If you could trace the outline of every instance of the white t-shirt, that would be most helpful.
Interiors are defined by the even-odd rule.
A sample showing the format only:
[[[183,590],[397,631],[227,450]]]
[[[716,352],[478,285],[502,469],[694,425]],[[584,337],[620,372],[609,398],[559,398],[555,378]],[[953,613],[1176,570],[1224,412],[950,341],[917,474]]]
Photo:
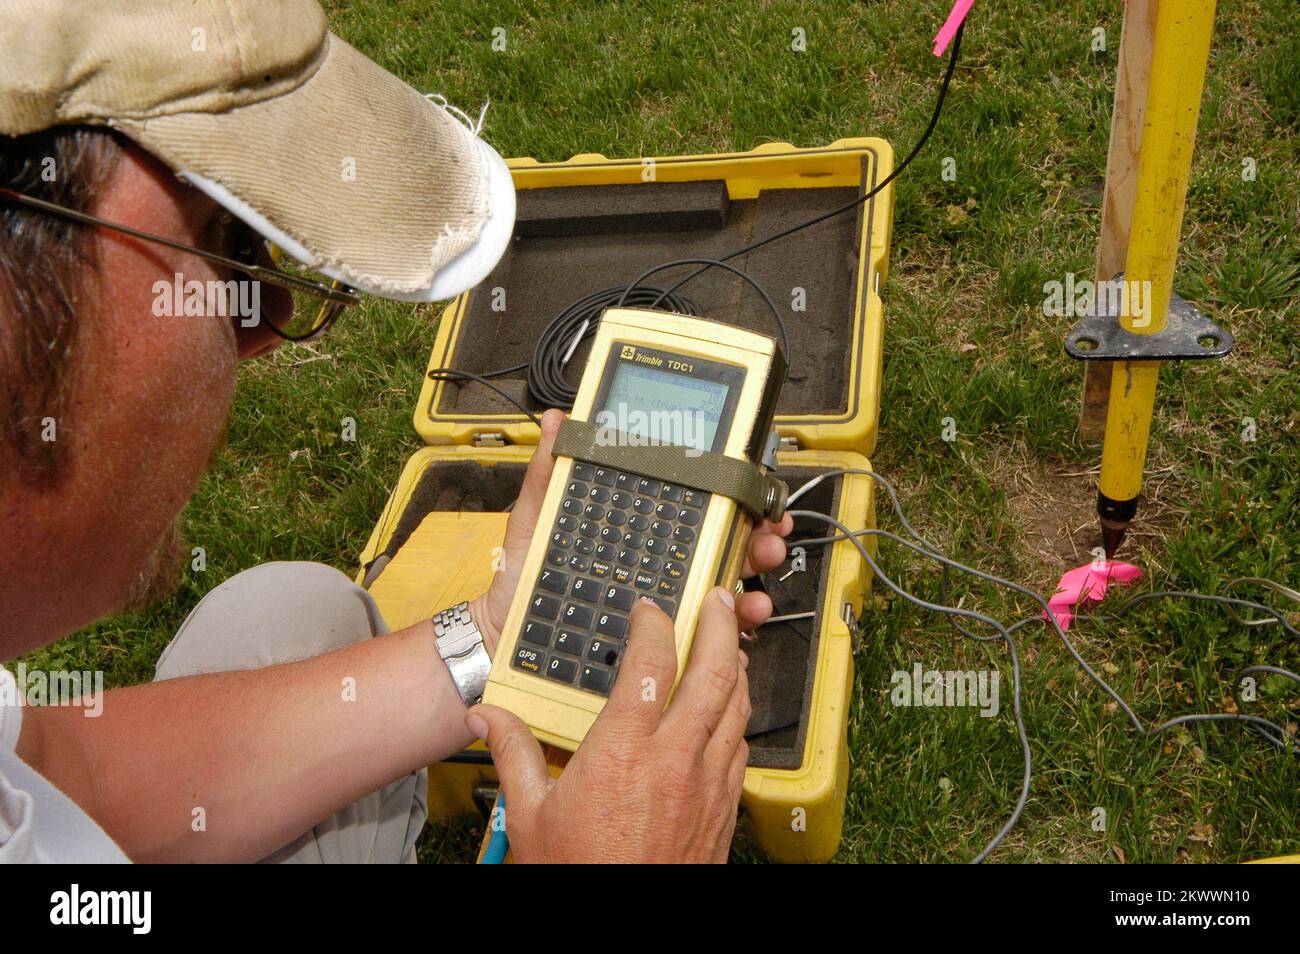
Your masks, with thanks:
[[[16,749],[22,725],[23,707],[0,702],[0,863],[125,863],[130,860],[95,821],[70,799],[17,756]],[[0,665],[0,700],[17,698],[14,676]]]

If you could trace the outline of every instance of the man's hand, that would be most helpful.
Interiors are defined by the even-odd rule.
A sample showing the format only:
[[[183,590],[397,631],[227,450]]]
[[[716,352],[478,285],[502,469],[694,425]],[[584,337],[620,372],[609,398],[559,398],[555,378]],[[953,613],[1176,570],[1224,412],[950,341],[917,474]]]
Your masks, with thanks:
[[[554,467],[551,451],[557,431],[565,416],[560,410],[551,409],[543,415],[539,444],[529,463],[519,495],[508,520],[503,547],[503,568],[497,572],[487,593],[472,602],[470,608],[490,655],[494,655],[519,581],[519,574],[535,529],[539,513]],[[792,531],[793,519],[786,515],[778,525],[765,520],[752,530],[748,555],[741,576],[746,577],[772,570],[785,559],[786,550],[783,538]],[[771,598],[761,592],[748,592],[740,597],[736,612],[741,630],[749,630],[765,622],[772,612]]]
[[[744,732],[751,712],[746,671],[747,659],[738,647],[739,625],[730,592],[716,587],[705,600],[687,670],[669,708],[663,706],[677,673],[673,623],[656,605],[642,599],[633,609],[627,650],[610,697],[585,740],[558,780],[550,778],[541,747],[521,720],[499,707],[479,705],[466,714],[469,728],[489,743],[505,797],[505,826],[515,860],[522,862],[725,862],[734,830],[748,753]]]

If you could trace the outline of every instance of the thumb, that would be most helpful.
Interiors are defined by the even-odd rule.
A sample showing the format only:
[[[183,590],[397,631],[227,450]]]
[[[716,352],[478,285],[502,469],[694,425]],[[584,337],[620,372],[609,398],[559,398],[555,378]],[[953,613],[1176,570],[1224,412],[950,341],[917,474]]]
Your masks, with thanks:
[[[543,750],[524,722],[510,712],[492,705],[478,705],[468,710],[465,721],[469,729],[489,746],[507,802],[507,830],[512,818],[529,818],[549,789],[549,775]]]

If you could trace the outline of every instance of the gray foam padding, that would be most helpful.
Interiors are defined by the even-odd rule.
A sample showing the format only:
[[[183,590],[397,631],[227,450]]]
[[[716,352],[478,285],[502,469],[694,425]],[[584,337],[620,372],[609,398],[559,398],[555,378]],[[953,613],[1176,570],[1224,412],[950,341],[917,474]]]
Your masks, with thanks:
[[[496,268],[471,294],[450,366],[477,375],[529,361],[541,330],[567,306],[592,291],[626,284],[654,264],[690,257],[718,258],[754,241],[851,202],[861,193],[853,187],[764,190],[756,199],[730,200],[722,227],[698,228],[639,227],[627,210],[643,209],[652,197],[670,208],[691,204],[675,197],[679,184],[651,183],[632,187],[558,187],[545,190],[551,219],[591,219],[603,228],[621,220],[624,230],[605,234],[517,235]],[[792,343],[789,376],[778,406],[778,414],[833,413],[846,408],[853,330],[857,320],[854,301],[862,212],[854,209],[731,261],[766,288],[788,324]],[[695,303],[703,316],[777,337],[777,330],[766,304],[740,279],[715,267],[680,291]],[[467,414],[518,413],[513,405],[483,385],[471,382],[448,382],[436,412]],[[540,412],[528,397],[524,371],[492,379],[509,395]],[[665,288],[694,269],[690,265],[653,276],[650,282]],[[576,384],[589,350],[584,342],[572,358],[570,380]],[[801,289],[803,311],[795,311],[796,289]],[[504,290],[505,310],[494,310],[502,295],[494,289]]]
[[[532,189],[518,191],[515,238],[594,235],[652,231],[665,232],[719,229],[725,227],[729,201],[725,183],[716,179],[696,182],[675,183],[653,188],[635,184]]]
[[[749,765],[781,769],[796,769],[802,764],[815,674],[814,662],[817,657],[823,623],[821,607],[827,584],[828,562],[823,558],[827,548],[817,547],[808,549],[806,568],[781,581],[784,570],[762,576],[764,588],[773,600],[775,616],[814,611],[814,618],[766,625],[759,630],[756,640],[745,647],[749,657],[748,674],[753,711],[746,734],[750,749]],[[834,514],[839,505],[840,477],[824,481],[799,500],[800,508]],[[827,527],[813,520],[797,519],[790,539],[825,536]],[[815,469],[785,468],[776,474],[794,488],[820,473]]]
[[[813,548],[807,552],[807,568],[780,583],[775,573],[763,577],[765,588],[773,600],[776,615],[816,610],[816,618],[762,627],[757,640],[746,647],[750,658],[748,674],[753,712],[748,733],[751,766],[784,769],[797,769],[802,762],[819,639],[822,624],[820,606],[827,582],[823,548]],[[393,556],[429,512],[464,511],[501,512],[515,499],[524,476],[525,464],[502,463],[488,467],[469,460],[434,464],[422,474],[384,552]],[[840,478],[824,481],[800,500],[801,508],[833,513],[838,505]],[[820,472],[809,468],[787,468],[775,474],[794,487]],[[812,521],[797,521],[792,538],[824,535],[825,528]]]

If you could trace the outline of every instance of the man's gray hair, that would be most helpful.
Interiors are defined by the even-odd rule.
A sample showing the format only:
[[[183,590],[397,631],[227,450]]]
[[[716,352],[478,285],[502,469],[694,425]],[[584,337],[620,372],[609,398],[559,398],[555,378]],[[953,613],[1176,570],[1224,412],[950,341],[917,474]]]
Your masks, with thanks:
[[[87,315],[96,285],[94,235],[91,228],[45,212],[17,205],[0,197],[0,478],[18,477],[28,484],[47,483],[61,476],[70,444],[65,416],[78,365],[72,358],[85,331]],[[18,137],[0,137],[0,186],[86,212],[93,212],[123,150],[111,131],[87,127],[63,127]]]

